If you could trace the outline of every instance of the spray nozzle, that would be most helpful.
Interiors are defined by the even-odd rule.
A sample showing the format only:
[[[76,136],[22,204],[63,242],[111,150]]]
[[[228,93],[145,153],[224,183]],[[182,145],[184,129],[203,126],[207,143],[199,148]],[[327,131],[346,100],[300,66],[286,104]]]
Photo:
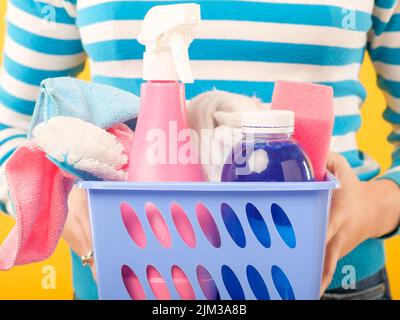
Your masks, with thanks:
[[[143,71],[145,80],[172,81],[179,80],[185,83],[193,83],[193,77],[190,65],[188,50],[190,43],[194,40],[193,30],[201,21],[200,5],[191,3],[187,4],[166,5],[153,7],[147,14],[144,19],[141,32],[138,38],[139,42],[147,47],[144,56],[144,62]]]

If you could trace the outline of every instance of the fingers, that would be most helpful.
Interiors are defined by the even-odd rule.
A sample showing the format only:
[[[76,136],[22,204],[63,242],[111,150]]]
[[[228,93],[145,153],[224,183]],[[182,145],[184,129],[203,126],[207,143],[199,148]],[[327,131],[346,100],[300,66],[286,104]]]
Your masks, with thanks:
[[[340,179],[341,174],[342,175],[349,170],[351,170],[351,168],[346,159],[346,158],[339,154],[333,152],[329,152],[328,156],[327,165],[327,169],[338,178]]]
[[[91,232],[87,201],[87,196],[85,191],[74,187],[71,191],[68,198],[68,214],[66,223],[64,228],[63,235],[64,240],[65,240],[70,248],[80,257],[88,256],[92,249]],[[94,263],[90,263],[90,267],[92,271],[94,279],[96,279],[96,269]]]
[[[331,282],[334,275],[336,269],[337,263],[340,257],[341,245],[341,241],[340,237],[335,237],[327,246],[326,250],[324,267],[323,272],[320,295],[322,296],[328,287]]]
[[[336,162],[337,156],[336,158],[337,154],[330,151],[328,155],[327,164],[327,169],[333,174],[335,174],[337,170],[336,171],[336,166],[337,160]]]
[[[345,224],[346,218],[345,210],[339,207],[339,205],[334,201],[332,205],[330,215],[326,239],[326,243],[329,243],[332,239],[338,232],[340,228]]]
[[[68,198],[68,214],[63,233],[63,237],[74,252],[81,256],[89,253],[92,247],[91,242],[91,231],[87,206],[86,194],[85,191],[74,187],[71,191]]]
[[[95,281],[97,281],[97,275],[96,268],[94,262],[92,263],[90,267],[91,267],[92,274]]]
[[[86,191],[82,190],[85,191],[79,196],[81,196],[82,206],[81,210],[82,216],[82,221],[83,227],[87,236],[87,237],[91,243],[92,236],[91,238],[91,226],[88,208],[87,197]]]
[[[70,248],[79,256],[87,255],[91,248],[91,243],[90,239],[87,235],[86,232],[80,223],[72,220],[73,219],[68,219],[63,232],[63,238],[67,243]]]

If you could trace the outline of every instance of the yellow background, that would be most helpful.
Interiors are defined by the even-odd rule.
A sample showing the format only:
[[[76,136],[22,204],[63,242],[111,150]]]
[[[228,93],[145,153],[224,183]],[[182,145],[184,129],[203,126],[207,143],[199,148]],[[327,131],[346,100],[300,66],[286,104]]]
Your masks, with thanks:
[[[69,253],[66,245],[62,240],[54,255],[47,261],[27,266],[19,267],[7,272],[0,272],[0,299],[72,299],[71,274],[71,265]],[[385,106],[385,102],[382,94],[376,86],[376,77],[373,68],[369,59],[367,58],[364,64],[361,75],[364,84],[368,90],[368,97],[363,109],[363,117],[364,121],[362,129],[358,136],[362,149],[380,162],[384,170],[388,168],[390,164],[390,155],[392,148],[385,140],[391,128],[382,120],[382,113]],[[400,237],[388,240],[386,244],[388,261],[387,265],[393,294],[396,299],[400,299]],[[41,285],[43,277],[42,268],[48,265],[54,266],[56,271],[56,289],[52,290],[44,290]],[[4,215],[0,214],[0,242],[3,240],[13,225],[12,219]],[[5,0],[0,1],[0,51],[1,53],[4,34],[4,26]],[[87,79],[89,78],[88,69],[80,77]]]

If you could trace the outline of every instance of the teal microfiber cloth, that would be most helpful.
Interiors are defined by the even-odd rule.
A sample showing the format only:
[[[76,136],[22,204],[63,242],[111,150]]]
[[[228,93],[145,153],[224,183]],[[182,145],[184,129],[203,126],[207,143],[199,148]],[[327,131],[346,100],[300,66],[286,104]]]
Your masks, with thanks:
[[[131,93],[106,85],[89,82],[68,77],[62,77],[60,78],[51,78],[47,79],[42,82],[29,129],[28,136],[31,140],[33,130],[39,123],[46,122],[55,117],[67,117],[78,118],[82,120],[93,124],[98,127],[105,129],[109,128],[118,123],[123,123],[136,118],[139,110],[139,98]]]

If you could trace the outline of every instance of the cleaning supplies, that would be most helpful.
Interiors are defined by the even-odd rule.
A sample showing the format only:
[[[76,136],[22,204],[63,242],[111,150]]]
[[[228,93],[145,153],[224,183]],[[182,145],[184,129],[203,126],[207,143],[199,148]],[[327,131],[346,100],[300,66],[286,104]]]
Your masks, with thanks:
[[[92,158],[111,165],[113,176],[124,178],[126,174],[120,175],[119,170],[127,170],[127,166],[119,167],[127,158],[133,139],[133,132],[128,126],[122,123],[136,117],[138,109],[138,98],[132,94],[107,86],[69,78],[52,78],[42,82],[39,96],[35,106],[29,134],[30,139],[36,132],[35,145],[31,139],[18,148],[5,164],[5,175],[17,222],[0,247],[0,270],[6,270],[16,266],[45,260],[53,253],[60,239],[67,214],[67,199],[69,191],[80,172],[70,167],[71,174],[62,169],[49,159],[55,150],[66,151],[66,142],[74,150],[80,152],[79,159]],[[76,121],[60,124],[58,117],[77,118],[104,129],[117,138],[114,142],[112,138],[107,138],[118,152],[116,156],[117,160],[106,159],[101,155],[94,157],[97,138],[87,141],[90,136],[76,138],[73,125]],[[92,172],[87,162],[81,168],[91,176],[101,172]],[[88,154],[80,145],[82,138],[90,146]],[[107,178],[102,170],[99,177]],[[119,154],[121,144],[123,148],[123,155]],[[102,146],[97,145],[98,150],[104,151]],[[49,133],[49,137],[42,137],[45,132]],[[51,148],[47,149],[48,138]],[[49,151],[50,157],[43,149]],[[75,137],[71,140],[70,134]],[[100,144],[105,140],[100,139]],[[76,141],[76,145],[70,143]],[[86,124],[81,128],[89,126]],[[40,128],[36,131],[38,124]]]
[[[314,181],[314,174],[310,163],[305,153],[292,137],[294,130],[294,113],[290,111],[278,111],[268,110],[263,112],[255,113],[248,112],[242,114],[242,124],[243,140],[236,145],[223,168],[221,180],[225,182],[307,182]],[[270,247],[270,239],[265,228],[265,222],[255,206],[250,203],[245,208],[255,234],[265,239],[265,246]],[[282,215],[274,216],[274,223],[283,239],[288,239],[290,248],[294,248],[295,240],[292,227],[288,219],[284,219]],[[230,226],[232,233],[240,234],[229,206],[222,206],[221,211],[225,219],[225,224]],[[262,292],[263,283],[255,283],[253,287]]]
[[[296,120],[295,132],[294,136],[306,153],[310,159],[314,169],[315,175],[317,181],[323,181],[326,176],[326,168],[328,155],[330,147],[334,123],[333,89],[331,87],[309,83],[299,83],[283,81],[278,81],[275,86],[272,102],[272,109],[282,109],[294,111]]]
[[[198,137],[200,137],[198,145],[201,152],[201,162],[208,182],[220,182],[222,169],[226,159],[234,146],[241,138],[241,116],[242,112],[259,112],[267,109],[258,98],[217,90],[213,90],[200,94],[189,102],[187,113],[190,127],[196,131]]]
[[[5,170],[9,192],[12,200],[16,218],[16,224],[0,247],[0,270],[7,270],[15,266],[46,260],[54,251],[61,237],[67,215],[67,200],[69,192],[77,177],[61,169],[48,158],[43,150],[29,140],[15,151],[5,165]],[[133,136],[132,132],[125,124],[117,124],[108,130],[124,147],[124,155],[128,154]]]
[[[223,169],[221,180],[225,182],[305,182],[314,180],[314,176],[312,168],[306,155],[299,145],[294,141],[292,137],[294,130],[294,113],[289,111],[276,111],[268,110],[264,112],[254,113],[249,112],[242,115],[242,123],[243,139],[233,150],[230,156],[229,156]]]
[[[186,111],[185,90],[184,83],[190,83],[194,81],[190,66],[188,48],[193,39],[193,29],[201,22],[200,11],[200,6],[196,4],[180,4],[153,7],[144,18],[142,29],[137,41],[146,46],[143,71],[145,83],[141,86],[141,105],[129,161],[129,181],[153,181],[204,181],[204,175],[198,157],[197,147],[192,141],[192,136],[187,124]]]
[[[124,148],[114,135],[92,124],[77,118],[65,117],[55,117],[36,126],[33,131],[33,142],[45,152],[48,159],[65,171],[84,180],[91,181],[105,180],[114,181],[124,181],[127,177],[127,172],[121,169],[127,164],[128,160],[127,155],[124,154]]]
[[[180,4],[174,5],[157,6],[151,9],[145,17],[138,41],[146,47],[143,70],[145,83],[141,86],[141,105],[129,161],[129,173],[128,180],[133,181],[156,182],[201,182],[205,179],[202,167],[198,158],[197,143],[192,142],[192,135],[187,123],[185,91],[184,83],[193,83],[194,79],[191,71],[188,48],[193,39],[193,30],[201,21],[200,5],[195,4]],[[150,270],[147,275],[151,287],[156,297],[160,299],[169,299],[168,291],[165,282],[158,272]],[[174,282],[183,299],[193,299],[193,292],[190,284],[184,274],[178,272],[174,275]],[[159,215],[152,215],[153,230],[159,239],[165,235],[162,219]],[[134,278],[124,278],[125,283],[133,282]],[[178,217],[175,223],[179,225],[184,222]],[[205,283],[210,280],[204,279]]]
[[[17,149],[6,163],[6,174],[9,193],[13,203],[16,219],[16,223],[0,247],[0,270],[8,270],[16,266],[40,261],[48,258],[54,251],[61,236],[67,213],[67,196],[73,185],[74,179],[63,172],[46,158],[45,154],[30,141]]]
[[[68,77],[62,77],[58,78],[50,78],[42,81],[32,117],[28,134],[28,138],[32,138],[33,129],[39,124],[60,116],[78,118],[103,129],[108,129],[118,123],[124,123],[137,117],[139,106],[139,98],[131,93],[106,85],[89,82]]]

